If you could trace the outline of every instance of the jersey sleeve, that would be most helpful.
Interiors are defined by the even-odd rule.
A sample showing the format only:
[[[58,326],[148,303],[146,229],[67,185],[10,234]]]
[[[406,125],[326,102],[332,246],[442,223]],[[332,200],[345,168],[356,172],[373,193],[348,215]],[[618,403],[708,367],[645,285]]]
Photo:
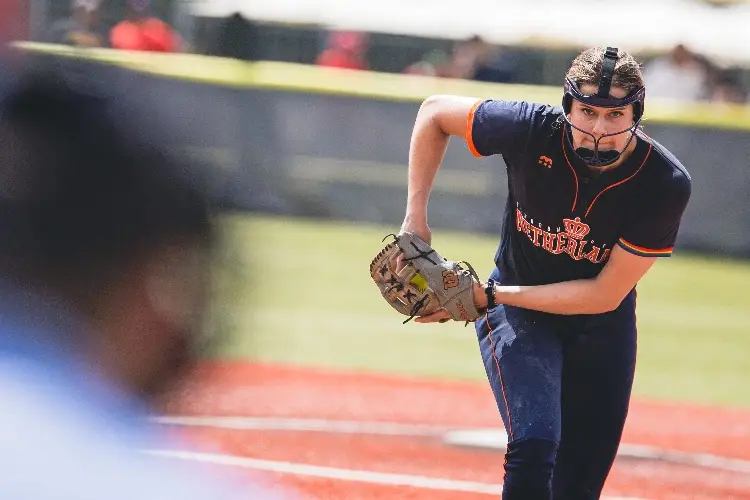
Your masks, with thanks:
[[[466,141],[469,149],[473,155],[479,157],[497,154],[522,153],[526,148],[534,129],[538,127],[539,123],[549,106],[520,101],[483,100],[475,103],[469,113],[467,120]]]
[[[647,257],[668,257],[672,254],[683,214],[687,205],[691,192],[690,178],[683,174],[677,174],[668,186],[650,200],[643,200],[626,225],[618,243],[625,250],[636,255]]]

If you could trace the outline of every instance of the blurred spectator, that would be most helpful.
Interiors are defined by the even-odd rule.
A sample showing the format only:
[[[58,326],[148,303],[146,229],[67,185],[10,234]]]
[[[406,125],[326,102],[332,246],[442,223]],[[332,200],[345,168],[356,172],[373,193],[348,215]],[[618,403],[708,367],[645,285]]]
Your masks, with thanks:
[[[329,33],[326,47],[318,56],[316,60],[316,64],[321,66],[361,70],[369,69],[369,64],[366,58],[366,54],[369,42],[369,37],[364,33],[345,31],[335,31]]]
[[[167,436],[146,418],[155,413],[155,400],[184,376],[201,344],[201,312],[206,297],[213,233],[203,189],[189,179],[185,164],[168,156],[158,144],[136,140],[144,124],[131,111],[145,107],[136,100],[140,92],[99,92],[91,81],[78,80],[79,91],[64,83],[59,73],[36,74],[15,69],[0,73],[2,80],[13,76],[17,81],[0,86],[0,227],[6,236],[0,242],[0,438],[0,490],[4,500],[87,500],[272,498],[254,486],[244,484],[242,495],[217,477],[184,462],[143,454],[142,450],[187,449],[187,444]],[[161,137],[151,118],[147,123],[152,137]]]
[[[440,71],[441,75],[450,78],[469,79],[473,79],[478,67],[488,59],[492,47],[479,36],[475,36],[469,39],[457,41],[454,45],[450,62]]]
[[[113,48],[124,50],[167,52],[176,52],[180,50],[182,42],[179,36],[170,25],[149,13],[150,0],[126,0],[126,18],[114,26],[110,32],[110,43]]]
[[[71,6],[71,15],[52,24],[47,41],[51,43],[62,44],[85,48],[104,47],[108,45],[106,31],[102,25],[100,11],[100,0],[73,0]]]
[[[656,58],[644,66],[643,74],[650,97],[668,98],[682,100],[699,100],[707,97],[708,72],[707,67],[699,57],[683,45],[679,44],[666,56]]]
[[[709,81],[709,93],[708,97],[711,101],[735,104],[742,104],[746,102],[747,98],[747,92],[742,86],[737,75],[733,71],[725,69],[717,69],[711,73]]]
[[[258,29],[255,23],[244,17],[238,11],[222,21],[218,31],[214,55],[250,61],[258,60],[260,51],[259,42]]]
[[[412,74],[421,74],[445,77],[497,83],[514,81],[516,71],[510,59],[502,53],[499,47],[493,46],[477,35],[465,40],[458,41],[454,44],[450,58],[442,56],[442,52],[431,52],[423,59],[407,67],[404,72]]]
[[[406,67],[403,71],[403,73],[416,75],[433,76],[442,76],[442,70],[450,63],[450,57],[443,50],[436,49],[429,52],[420,60]]]
[[[478,59],[472,79],[476,81],[503,83],[512,82],[516,80],[517,70],[515,63],[508,54],[504,53],[500,47],[494,47],[488,51],[483,58]]]

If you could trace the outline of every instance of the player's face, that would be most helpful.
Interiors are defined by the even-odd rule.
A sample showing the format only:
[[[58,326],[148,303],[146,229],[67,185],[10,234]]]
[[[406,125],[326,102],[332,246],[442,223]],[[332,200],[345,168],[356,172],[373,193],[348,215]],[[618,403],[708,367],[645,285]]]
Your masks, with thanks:
[[[604,138],[599,141],[599,151],[605,151],[610,150],[623,151],[627,145],[631,135],[629,128],[634,124],[634,116],[632,104],[621,108],[605,108],[587,105],[573,99],[569,118],[572,124],[581,129],[589,132],[598,138],[604,135],[623,131],[625,132]],[[581,148],[594,149],[594,140],[588,135],[576,129],[571,129],[573,144],[575,149]],[[580,87],[582,93],[589,95],[597,93],[597,86],[586,84]],[[613,97],[624,98],[627,94],[626,90],[613,86],[610,92]]]

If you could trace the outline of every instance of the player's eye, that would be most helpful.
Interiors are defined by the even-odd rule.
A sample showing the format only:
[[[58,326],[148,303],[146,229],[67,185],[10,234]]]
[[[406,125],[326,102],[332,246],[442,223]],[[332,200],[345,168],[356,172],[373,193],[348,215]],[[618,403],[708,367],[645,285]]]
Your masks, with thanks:
[[[614,111],[610,113],[610,116],[613,118],[618,118],[624,116],[624,113],[620,111]]]
[[[591,116],[595,115],[595,112],[590,108],[581,108],[584,115]]]

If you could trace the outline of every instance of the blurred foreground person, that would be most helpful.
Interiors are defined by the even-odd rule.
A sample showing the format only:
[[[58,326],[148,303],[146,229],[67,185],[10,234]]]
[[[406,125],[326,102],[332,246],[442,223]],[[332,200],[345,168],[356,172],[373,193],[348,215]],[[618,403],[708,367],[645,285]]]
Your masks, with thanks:
[[[204,476],[189,463],[145,454],[141,450],[185,450],[187,446],[148,422],[156,400],[190,368],[199,343],[200,315],[206,296],[212,235],[207,201],[196,183],[188,182],[184,166],[151,144],[134,139],[137,126],[112,111],[116,107],[134,109],[118,97],[101,95],[87,82],[86,91],[72,89],[58,74],[26,72],[10,85],[3,86],[0,98],[0,402],[0,490],[5,500],[32,499],[191,499],[276,498],[242,481],[242,492],[213,476]],[[148,131],[161,138],[151,120]]]

